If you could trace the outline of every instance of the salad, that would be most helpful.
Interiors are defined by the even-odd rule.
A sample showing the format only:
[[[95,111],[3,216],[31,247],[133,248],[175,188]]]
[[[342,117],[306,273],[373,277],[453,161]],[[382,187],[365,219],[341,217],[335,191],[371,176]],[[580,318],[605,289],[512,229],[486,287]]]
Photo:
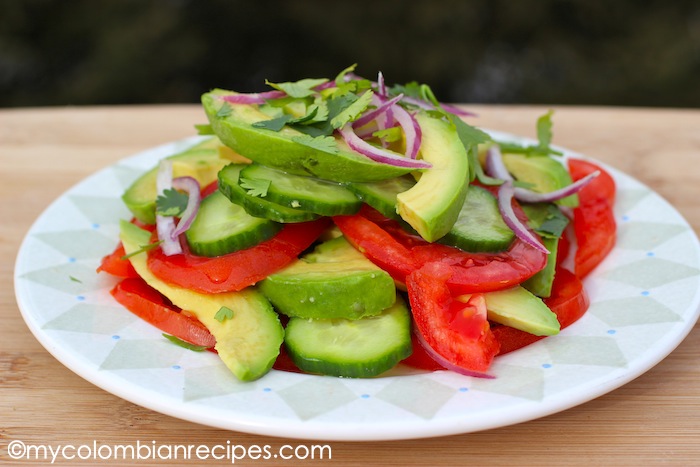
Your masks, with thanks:
[[[537,119],[537,144],[520,145],[498,140],[466,121],[474,115],[439,101],[428,86],[415,83],[387,86],[381,72],[376,81],[356,76],[353,65],[332,79],[304,79],[296,82],[268,83],[271,91],[249,94],[217,89],[201,96],[209,123],[197,126],[203,141],[184,151],[166,158],[134,182],[122,196],[134,218],[121,221],[120,243],[102,261],[97,270],[120,278],[110,293],[126,308],[160,329],[166,339],[193,350],[215,352],[239,380],[259,379],[272,368],[344,377],[375,377],[401,364],[427,370],[445,369],[469,375],[492,377],[489,370],[494,358],[555,334],[581,317],[589,306],[582,280],[604,259],[615,243],[614,181],[602,168],[584,159],[563,158],[552,145],[552,111]]]

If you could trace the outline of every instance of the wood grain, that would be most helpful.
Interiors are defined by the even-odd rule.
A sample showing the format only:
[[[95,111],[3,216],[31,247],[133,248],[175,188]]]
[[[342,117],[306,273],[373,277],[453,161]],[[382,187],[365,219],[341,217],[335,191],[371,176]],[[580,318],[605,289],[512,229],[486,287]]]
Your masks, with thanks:
[[[0,111],[0,255],[0,346],[0,464],[31,464],[25,461],[14,461],[7,456],[7,444],[14,440],[47,445],[102,443],[106,444],[169,443],[268,445],[274,447],[311,443],[213,429],[162,415],[118,398],[90,384],[59,364],[33,337],[20,316],[13,292],[13,263],[23,237],[36,217],[59,195],[86,176],[140,150],[192,135],[194,124],[205,121],[198,106],[129,106],[111,107],[6,109]],[[578,407],[531,422],[483,432],[431,439],[364,443],[332,442],[332,461],[236,461],[236,465],[275,464],[394,465],[692,465],[700,461],[700,333],[696,328],[670,356],[644,375],[617,390]],[[590,155],[639,179],[667,199],[700,231],[700,171],[695,166],[700,160],[700,110],[555,107],[555,142],[572,150]],[[472,106],[479,116],[472,121],[483,127],[534,137],[534,120],[547,109],[542,107]],[[164,465],[163,461],[141,460],[134,465]]]

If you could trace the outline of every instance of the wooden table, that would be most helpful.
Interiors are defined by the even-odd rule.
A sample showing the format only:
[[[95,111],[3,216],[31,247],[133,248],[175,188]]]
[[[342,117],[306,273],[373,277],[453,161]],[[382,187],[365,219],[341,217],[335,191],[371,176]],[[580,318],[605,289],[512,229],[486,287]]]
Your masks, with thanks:
[[[13,293],[13,263],[21,241],[33,221],[49,203],[82,178],[129,155],[157,144],[193,135],[193,125],[205,121],[199,106],[133,106],[115,107],[7,109],[0,111],[0,257],[0,348],[0,464],[10,461],[6,446],[13,440],[46,445],[97,443],[115,444],[156,443],[181,443],[263,445],[298,445],[304,442],[223,431],[175,419],[129,403],[90,384],[59,364],[35,339],[22,320]],[[367,443],[331,442],[334,465],[652,465],[672,463],[683,465],[700,462],[700,332],[696,329],[668,358],[647,373],[616,391],[570,410],[527,423],[483,432],[432,439]],[[700,233],[700,172],[694,164],[700,162],[700,110],[555,107],[555,143],[600,159],[646,183],[672,203]],[[548,109],[541,107],[474,106],[480,126],[534,137],[534,120]],[[161,462],[141,460],[136,465],[165,465]],[[266,463],[273,466],[274,461],[250,460],[249,464]]]

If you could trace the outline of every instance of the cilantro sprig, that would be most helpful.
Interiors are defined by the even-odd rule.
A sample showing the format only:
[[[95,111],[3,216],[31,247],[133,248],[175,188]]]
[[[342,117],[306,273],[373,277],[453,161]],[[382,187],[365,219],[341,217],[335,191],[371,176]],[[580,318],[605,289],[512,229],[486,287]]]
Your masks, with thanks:
[[[552,118],[554,111],[550,110],[538,118],[536,125],[536,130],[538,143],[534,145],[520,145],[515,143],[505,142],[498,142],[503,152],[524,154],[528,156],[545,156],[552,155],[561,156],[563,153],[551,147],[553,135],[552,129],[553,125]]]
[[[138,254],[149,251],[159,246],[163,242],[160,240],[155,242],[144,245],[140,245],[138,249],[120,257],[121,260],[126,260]]]
[[[179,338],[175,336],[164,333],[162,333],[162,336],[174,344],[189,350],[200,352],[205,350],[208,348],[205,346],[192,344]]]
[[[215,319],[221,323],[222,323],[227,320],[233,318],[234,314],[233,310],[225,306],[222,306],[217,312],[214,317],[214,319]]]
[[[272,181],[265,179],[261,179],[241,178],[239,182],[240,186],[245,189],[248,195],[258,197],[265,197],[268,191]]]
[[[171,188],[164,190],[162,194],[157,196],[156,201],[156,214],[159,215],[168,217],[170,216],[175,217],[181,215],[186,209],[189,198],[187,194]]]

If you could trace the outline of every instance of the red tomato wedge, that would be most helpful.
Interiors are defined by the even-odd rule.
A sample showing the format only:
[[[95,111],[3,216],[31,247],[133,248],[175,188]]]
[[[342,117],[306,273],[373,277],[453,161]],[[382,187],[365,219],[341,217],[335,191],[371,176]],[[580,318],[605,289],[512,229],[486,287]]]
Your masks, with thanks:
[[[128,259],[124,258],[126,254],[123,246],[120,241],[113,252],[103,257],[97,269],[97,272],[105,272],[117,277],[128,278],[128,277],[133,278],[139,277]],[[133,218],[131,222],[146,230],[153,231],[156,226],[144,224]]]
[[[588,205],[582,205],[574,210],[574,217],[577,246],[575,257],[575,270],[578,277],[584,278],[599,265],[614,247],[616,240],[616,223],[611,206],[601,202]]]
[[[379,267],[391,275],[394,280],[401,283],[405,283],[406,277],[419,266],[412,257],[410,249],[400,243],[387,231],[378,224],[360,214],[349,216],[337,216],[332,219],[349,242]]]
[[[577,159],[569,159],[568,164],[573,179],[577,180],[595,171],[601,171],[600,175],[578,192],[579,205],[574,211],[574,229],[577,242],[577,250],[575,256],[575,273],[580,278],[586,277],[594,268],[598,266],[614,247],[616,240],[616,222],[613,210],[615,199],[616,189],[614,180],[607,172],[597,165],[588,161]]]
[[[184,254],[166,256],[159,247],[148,251],[148,267],[158,278],[169,283],[203,293],[216,293],[238,291],[254,284],[291,263],[303,251],[311,245],[328,226],[330,222],[326,217],[315,221],[293,224],[287,224],[276,236],[253,247],[217,257],[204,257],[191,254],[183,241]]]
[[[509,250],[498,253],[471,253],[449,246],[428,242],[417,236],[407,233],[394,221],[381,218],[378,213],[363,209],[358,215],[334,217],[334,221],[349,241],[374,263],[386,271],[399,283],[405,283],[407,276],[412,272],[431,262],[438,262],[451,266],[452,274],[446,283],[454,294],[477,293],[504,289],[521,283],[546,266],[547,256],[516,238]]]
[[[105,272],[114,276],[124,278],[135,278],[139,277],[128,259],[123,259],[126,254],[123,246],[120,242],[113,252],[103,257],[99,267],[97,268],[97,272]]]
[[[428,263],[408,276],[406,283],[416,328],[430,348],[450,363],[464,372],[482,374],[488,370],[499,349],[499,343],[491,331],[486,316],[485,301],[480,310],[478,304],[463,304],[454,300],[446,283],[452,274],[452,268],[442,263]]]
[[[151,287],[142,278],[127,278],[119,282],[110,292],[118,302],[133,313],[164,332],[195,345],[211,348],[216,344],[215,338],[200,321],[184,313],[178,308],[173,305],[157,291]]]

